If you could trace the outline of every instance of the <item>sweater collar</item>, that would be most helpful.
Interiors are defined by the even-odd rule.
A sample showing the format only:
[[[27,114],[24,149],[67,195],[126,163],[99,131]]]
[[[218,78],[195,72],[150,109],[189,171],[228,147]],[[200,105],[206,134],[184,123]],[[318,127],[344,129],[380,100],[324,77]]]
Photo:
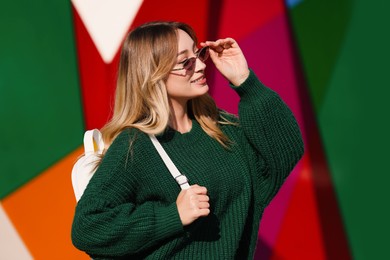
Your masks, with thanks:
[[[189,132],[183,133],[181,133],[177,131],[171,127],[167,127],[164,132],[159,135],[157,135],[158,140],[163,143],[167,142],[187,145],[196,141],[204,132],[202,128],[196,119],[192,119],[192,126]]]

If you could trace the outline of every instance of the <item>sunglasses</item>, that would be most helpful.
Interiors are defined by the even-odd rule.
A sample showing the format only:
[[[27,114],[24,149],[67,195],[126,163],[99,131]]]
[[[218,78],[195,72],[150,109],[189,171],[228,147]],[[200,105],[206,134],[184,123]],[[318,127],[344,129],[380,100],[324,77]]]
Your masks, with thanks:
[[[195,53],[195,57],[190,57],[192,58],[187,59],[182,63],[183,67],[181,68],[172,69],[172,71],[175,71],[184,70],[190,71],[194,70],[197,58],[203,62],[205,62],[209,57],[209,47],[207,46],[200,49]]]

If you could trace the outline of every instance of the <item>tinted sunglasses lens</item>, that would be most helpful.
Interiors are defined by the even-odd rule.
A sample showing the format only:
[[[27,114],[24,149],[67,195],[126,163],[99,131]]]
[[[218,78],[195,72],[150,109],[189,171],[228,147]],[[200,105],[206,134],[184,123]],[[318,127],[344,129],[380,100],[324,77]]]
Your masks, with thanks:
[[[183,64],[184,69],[189,70],[193,70],[196,60],[196,58],[194,57],[189,59]]]
[[[203,62],[207,60],[209,56],[209,47],[206,47],[202,48],[198,54],[198,58]]]

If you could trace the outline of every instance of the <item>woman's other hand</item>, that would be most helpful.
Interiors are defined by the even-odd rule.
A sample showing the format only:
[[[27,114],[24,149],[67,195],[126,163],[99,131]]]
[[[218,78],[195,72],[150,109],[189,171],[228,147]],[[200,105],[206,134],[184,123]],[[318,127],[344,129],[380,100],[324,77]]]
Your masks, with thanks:
[[[209,46],[210,50],[210,56],[213,62],[222,75],[234,85],[237,86],[241,85],[247,78],[249,75],[249,70],[248,65],[246,59],[241,50],[239,46],[235,40],[231,38],[227,38],[225,39],[220,39],[216,41],[208,41],[200,43],[201,47]]]
[[[183,225],[185,226],[190,224],[200,217],[207,216],[210,212],[209,198],[207,195],[207,188],[197,185],[192,185],[189,189],[183,190],[179,193],[176,202],[179,214],[181,220]]]

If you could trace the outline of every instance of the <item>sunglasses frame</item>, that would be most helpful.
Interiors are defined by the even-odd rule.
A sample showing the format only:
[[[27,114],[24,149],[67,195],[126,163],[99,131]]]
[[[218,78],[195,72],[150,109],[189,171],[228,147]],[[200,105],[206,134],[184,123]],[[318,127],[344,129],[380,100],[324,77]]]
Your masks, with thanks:
[[[191,71],[194,70],[196,62],[196,59],[198,59],[204,62],[209,58],[209,46],[206,46],[200,49],[195,53],[195,57],[188,58],[183,64],[183,67],[181,68],[172,69],[172,71],[176,71],[183,70]],[[200,55],[203,51],[204,53],[204,55]]]

